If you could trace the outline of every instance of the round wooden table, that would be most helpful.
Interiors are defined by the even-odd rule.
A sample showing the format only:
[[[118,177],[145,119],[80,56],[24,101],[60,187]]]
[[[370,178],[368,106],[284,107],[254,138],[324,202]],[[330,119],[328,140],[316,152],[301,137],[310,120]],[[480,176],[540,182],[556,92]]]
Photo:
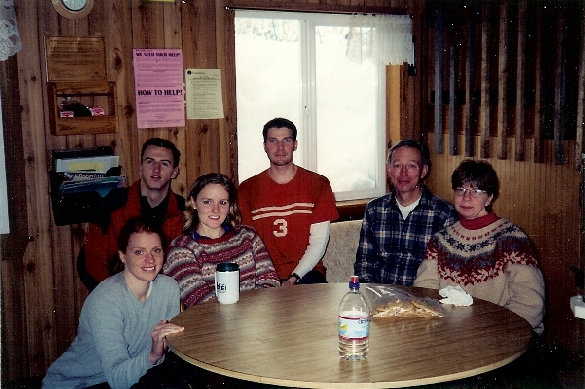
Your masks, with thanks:
[[[533,332],[527,321],[503,307],[478,299],[469,307],[442,306],[444,318],[373,318],[370,325],[369,352],[367,359],[362,361],[344,361],[338,357],[337,311],[341,298],[348,289],[348,283],[330,283],[264,289],[241,293],[239,302],[232,305],[222,305],[214,301],[192,306],[171,321],[186,328],[183,332],[168,336],[170,347],[180,357],[194,365],[225,376],[266,384],[285,386],[315,388],[387,388],[430,384],[465,378],[492,370],[507,364],[521,355],[528,347]],[[437,290],[418,288],[401,288],[413,295],[440,298]]]

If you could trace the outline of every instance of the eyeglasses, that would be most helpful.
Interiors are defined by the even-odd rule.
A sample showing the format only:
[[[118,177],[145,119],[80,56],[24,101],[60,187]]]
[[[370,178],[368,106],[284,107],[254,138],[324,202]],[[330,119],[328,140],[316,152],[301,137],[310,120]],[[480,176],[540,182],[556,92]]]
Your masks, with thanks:
[[[479,189],[459,187],[454,189],[454,194],[457,196],[462,197],[467,193],[469,193],[472,198],[478,198],[483,194],[487,194],[487,191]]]

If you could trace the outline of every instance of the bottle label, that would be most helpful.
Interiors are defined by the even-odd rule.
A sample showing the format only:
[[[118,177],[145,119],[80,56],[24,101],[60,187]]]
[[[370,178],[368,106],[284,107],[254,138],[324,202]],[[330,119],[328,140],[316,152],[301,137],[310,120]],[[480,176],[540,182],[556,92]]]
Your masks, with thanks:
[[[369,318],[363,315],[363,312],[354,312],[343,312],[339,315],[338,324],[339,337],[345,340],[363,340],[367,339],[369,332]]]

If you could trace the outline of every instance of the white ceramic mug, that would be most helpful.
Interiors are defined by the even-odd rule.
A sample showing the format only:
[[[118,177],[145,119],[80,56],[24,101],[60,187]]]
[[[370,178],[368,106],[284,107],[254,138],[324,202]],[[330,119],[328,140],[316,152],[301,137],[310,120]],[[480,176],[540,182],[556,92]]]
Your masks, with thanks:
[[[240,282],[239,265],[235,263],[219,263],[216,268],[215,278],[216,290],[216,295],[219,302],[223,304],[231,304],[236,303],[239,299],[239,288]]]

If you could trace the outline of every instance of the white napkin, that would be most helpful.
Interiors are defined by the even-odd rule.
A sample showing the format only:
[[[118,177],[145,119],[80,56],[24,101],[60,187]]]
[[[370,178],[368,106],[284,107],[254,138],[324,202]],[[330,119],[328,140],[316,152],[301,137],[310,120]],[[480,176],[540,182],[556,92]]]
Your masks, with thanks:
[[[473,297],[464,290],[458,285],[456,286],[447,286],[439,290],[439,294],[444,298],[440,300],[441,303],[446,304],[451,304],[457,306],[468,306],[473,304]]]

